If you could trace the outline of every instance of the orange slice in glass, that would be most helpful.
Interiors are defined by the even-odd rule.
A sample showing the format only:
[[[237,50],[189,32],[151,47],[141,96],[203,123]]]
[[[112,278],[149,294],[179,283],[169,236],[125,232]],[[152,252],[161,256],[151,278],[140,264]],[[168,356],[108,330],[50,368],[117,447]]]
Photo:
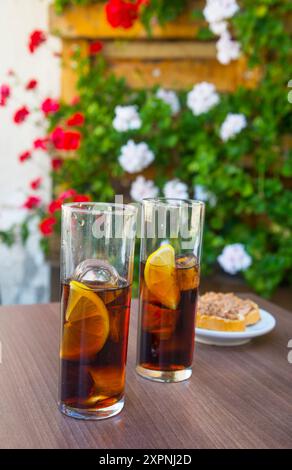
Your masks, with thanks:
[[[66,322],[64,326],[61,350],[61,358],[68,360],[73,360],[86,359],[98,353],[103,347],[108,337],[109,331],[109,315],[104,303],[100,298],[93,290],[81,283],[76,281],[70,281],[70,292],[65,316]]]
[[[107,367],[90,367],[89,372],[94,382],[95,393],[96,392],[101,395],[107,396],[109,397],[123,392],[125,380],[125,368]]]
[[[146,285],[149,290],[156,298],[164,306],[174,310],[177,308],[180,298],[180,292],[178,286],[178,282],[176,274],[175,251],[171,245],[167,244],[163,244],[160,248],[151,254],[147,259],[144,272],[144,277]]]
[[[165,340],[170,338],[175,330],[178,316],[178,311],[176,310],[163,308],[149,303],[144,303],[144,312],[142,318],[142,328],[150,333],[159,335],[160,339]]]

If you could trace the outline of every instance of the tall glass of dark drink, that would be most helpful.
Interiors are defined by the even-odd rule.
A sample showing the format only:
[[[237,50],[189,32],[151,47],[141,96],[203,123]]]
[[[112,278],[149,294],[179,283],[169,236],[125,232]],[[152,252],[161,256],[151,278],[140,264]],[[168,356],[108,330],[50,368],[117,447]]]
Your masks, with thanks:
[[[61,411],[67,415],[77,418],[90,419],[100,419],[112,416],[120,412],[124,404],[125,375],[130,307],[136,216],[136,207],[129,205],[90,203],[64,204],[62,211],[62,236],[61,281],[62,285],[61,314],[62,321],[61,328],[60,355],[61,365],[60,372],[59,405]]]
[[[200,274],[200,259],[204,212],[204,204],[198,200],[160,199],[144,199],[142,203],[140,282],[139,317],[137,356],[137,373],[146,378],[162,382],[175,382],[185,380],[191,376],[193,359],[195,332],[195,320]]]

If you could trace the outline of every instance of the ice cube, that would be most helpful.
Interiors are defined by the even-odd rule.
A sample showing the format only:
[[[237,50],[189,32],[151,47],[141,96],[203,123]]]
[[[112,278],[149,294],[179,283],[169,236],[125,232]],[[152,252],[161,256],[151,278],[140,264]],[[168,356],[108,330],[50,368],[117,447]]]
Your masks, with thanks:
[[[179,287],[181,291],[193,290],[199,286],[199,269],[195,255],[190,255],[182,255],[176,258],[177,276]]]
[[[97,288],[116,288],[119,284],[119,275],[117,271],[109,262],[105,260],[95,259],[87,259],[79,264],[74,272],[73,279],[79,282],[85,283],[86,285]]]

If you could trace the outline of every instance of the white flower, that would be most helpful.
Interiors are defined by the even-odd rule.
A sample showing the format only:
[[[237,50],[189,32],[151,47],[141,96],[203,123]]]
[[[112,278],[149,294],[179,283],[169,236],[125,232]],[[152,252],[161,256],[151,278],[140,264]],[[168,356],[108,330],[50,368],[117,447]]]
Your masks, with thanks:
[[[113,121],[113,128],[119,132],[125,132],[131,130],[139,129],[142,124],[137,108],[134,104],[129,106],[117,106],[115,109],[115,117]]]
[[[163,191],[166,198],[188,199],[189,195],[188,194],[188,189],[187,185],[176,178],[168,182],[164,185]]]
[[[247,122],[246,117],[242,114],[238,114],[228,113],[228,114],[225,119],[221,126],[219,133],[220,133],[221,140],[226,141],[233,137],[237,134],[239,133],[247,126]]]
[[[219,21],[217,22],[213,22],[209,24],[209,27],[212,32],[216,35],[220,36],[227,31],[227,27],[228,25],[226,21]]]
[[[217,52],[217,58],[220,63],[225,65],[229,64],[232,60],[237,60],[240,55],[241,50],[239,42],[235,41],[232,40],[229,32],[227,30],[226,32],[222,34],[220,38],[217,42],[216,44]]]
[[[170,106],[173,115],[177,114],[180,110],[180,103],[176,93],[175,92],[170,90],[166,90],[162,88],[159,88],[156,94],[156,97],[160,99]]]
[[[204,202],[209,202],[210,206],[213,207],[216,205],[217,201],[215,194],[214,194],[202,185],[198,184],[194,186],[194,198]]]
[[[232,60],[236,60],[240,55],[240,45],[237,41],[233,41],[228,30],[228,25],[226,20],[231,18],[240,9],[236,1],[237,0],[207,0],[206,5],[203,11],[204,16],[212,32],[220,37],[216,44],[217,52],[217,58],[220,63],[225,65],[230,63]]]
[[[161,76],[161,70],[158,68],[156,68],[152,70],[152,76],[155,78],[157,78]]]
[[[147,180],[142,176],[138,176],[135,181],[131,184],[130,194],[133,200],[138,201],[140,201],[145,198],[154,198],[158,196],[159,190],[154,184],[155,183],[151,180]]]
[[[118,158],[119,162],[123,169],[129,173],[134,173],[139,172],[150,165],[153,161],[155,157],[153,153],[145,142],[143,142],[136,144],[133,140],[129,140],[126,145],[122,146],[120,155]]]
[[[208,112],[212,108],[219,103],[220,99],[213,84],[206,82],[201,82],[193,87],[193,89],[188,93],[187,98],[187,104],[195,116]]]
[[[236,1],[237,0],[207,0],[206,5],[203,11],[204,16],[207,22],[210,23],[219,22],[226,19],[233,17],[235,13],[240,9]]]
[[[244,245],[239,243],[229,245],[225,246],[222,252],[218,257],[217,260],[220,265],[224,271],[230,274],[236,274],[237,272],[246,270],[252,263],[252,259],[250,255],[246,251]]]

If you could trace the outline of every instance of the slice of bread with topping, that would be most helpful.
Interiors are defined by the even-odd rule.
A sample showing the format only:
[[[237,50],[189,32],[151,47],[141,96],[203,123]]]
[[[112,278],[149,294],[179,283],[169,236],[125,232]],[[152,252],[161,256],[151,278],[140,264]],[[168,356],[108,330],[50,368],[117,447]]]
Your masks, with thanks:
[[[196,320],[196,326],[199,328],[222,331],[236,332],[239,331],[245,331],[246,326],[257,323],[260,319],[260,314],[258,305],[249,299],[242,299],[231,293],[221,293],[209,292],[199,297],[198,310]]]

